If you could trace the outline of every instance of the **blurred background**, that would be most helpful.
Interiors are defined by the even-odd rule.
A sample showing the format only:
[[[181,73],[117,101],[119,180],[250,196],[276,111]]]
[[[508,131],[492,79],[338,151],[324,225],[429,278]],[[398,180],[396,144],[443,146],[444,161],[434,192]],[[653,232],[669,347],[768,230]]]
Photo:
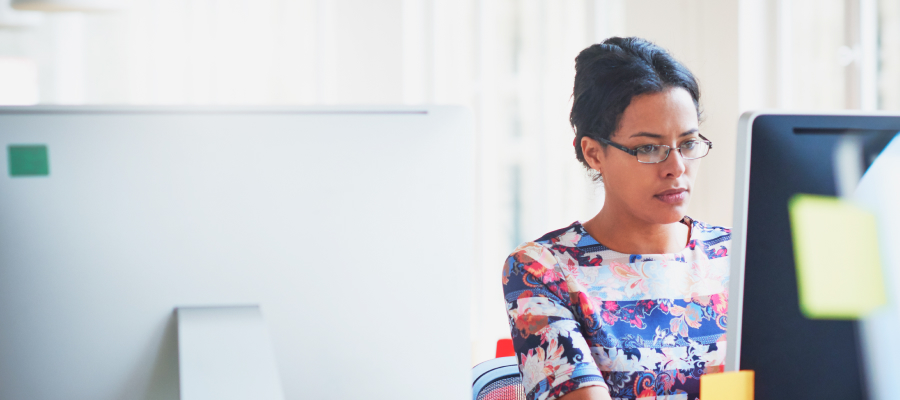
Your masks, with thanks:
[[[900,111],[900,2],[893,0],[160,0],[0,0],[0,104],[263,105],[464,104],[476,115],[477,147],[477,262],[471,268],[473,282],[471,332],[473,364],[494,356],[496,340],[509,337],[500,283],[500,265],[517,244],[594,215],[602,206],[603,193],[575,160],[568,120],[576,55],[583,48],[611,36],[643,36],[667,48],[699,77],[705,118],[700,130],[716,144],[698,179],[689,215],[709,223],[731,226],[736,123],[741,112],[761,108],[802,110],[875,109]]]

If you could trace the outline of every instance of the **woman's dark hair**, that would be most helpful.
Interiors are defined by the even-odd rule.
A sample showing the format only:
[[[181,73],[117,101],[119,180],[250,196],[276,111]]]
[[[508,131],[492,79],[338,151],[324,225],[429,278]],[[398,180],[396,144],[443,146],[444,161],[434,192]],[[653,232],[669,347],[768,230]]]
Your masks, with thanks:
[[[609,139],[618,128],[621,117],[633,98],[644,94],[659,93],[672,88],[682,88],[691,94],[699,119],[701,114],[699,102],[700,94],[697,80],[687,68],[673,58],[666,50],[647,40],[635,37],[622,38],[613,37],[582,50],[576,59],[572,109],[570,115],[570,122],[576,134],[575,146],[576,158],[589,169],[581,149],[581,138],[586,136],[595,140],[600,138]]]

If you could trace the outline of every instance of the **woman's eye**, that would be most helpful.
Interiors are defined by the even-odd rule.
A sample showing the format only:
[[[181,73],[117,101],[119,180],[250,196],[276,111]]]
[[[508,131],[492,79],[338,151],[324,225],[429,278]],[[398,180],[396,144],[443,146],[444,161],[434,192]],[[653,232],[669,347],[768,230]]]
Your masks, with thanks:
[[[699,141],[693,140],[686,142],[681,145],[681,148],[686,150],[690,150],[697,146]]]
[[[655,153],[658,151],[659,147],[658,145],[645,145],[643,146],[638,147],[635,149],[638,153],[651,154]]]

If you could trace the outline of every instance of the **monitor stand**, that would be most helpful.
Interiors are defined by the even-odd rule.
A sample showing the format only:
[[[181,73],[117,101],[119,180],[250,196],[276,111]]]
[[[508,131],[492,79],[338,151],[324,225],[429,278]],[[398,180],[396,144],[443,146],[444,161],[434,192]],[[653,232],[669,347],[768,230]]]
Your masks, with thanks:
[[[180,400],[235,400],[240,399],[285,400],[277,368],[272,343],[265,322],[257,305],[247,306],[205,307],[176,307],[178,338],[178,349]]]

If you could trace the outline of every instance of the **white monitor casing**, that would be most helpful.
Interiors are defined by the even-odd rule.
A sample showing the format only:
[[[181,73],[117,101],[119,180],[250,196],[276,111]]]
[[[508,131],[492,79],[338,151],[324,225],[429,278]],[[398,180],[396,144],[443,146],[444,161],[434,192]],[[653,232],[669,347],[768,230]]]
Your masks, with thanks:
[[[9,144],[44,144],[49,152],[49,176],[0,178],[0,399],[177,399],[178,383],[175,307],[259,305],[271,335],[285,398],[349,399],[354,398],[433,399],[462,399],[470,394],[469,274],[474,261],[474,140],[472,116],[462,107],[434,106],[427,107],[331,108],[273,107],[252,108],[154,107],[0,107],[0,133],[5,167]]]

